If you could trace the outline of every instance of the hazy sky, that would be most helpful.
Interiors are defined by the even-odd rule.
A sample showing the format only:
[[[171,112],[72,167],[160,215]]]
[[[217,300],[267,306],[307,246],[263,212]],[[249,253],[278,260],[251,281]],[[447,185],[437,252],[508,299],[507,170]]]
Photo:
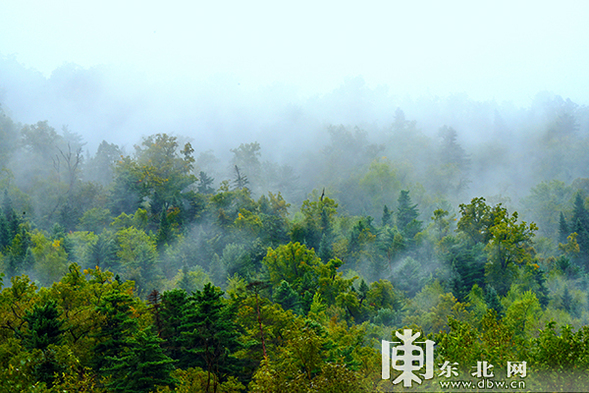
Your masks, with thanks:
[[[198,81],[213,78],[234,79],[244,86],[286,85],[304,95],[327,92],[334,89],[348,77],[362,76],[369,86],[387,85],[393,93],[445,95],[464,91],[473,99],[511,100],[524,105],[541,90],[548,90],[579,103],[588,103],[589,70],[589,1],[395,1],[361,2],[197,1],[157,1],[5,0],[0,7],[0,55],[15,55],[18,61],[49,76],[54,69],[69,61],[86,68],[98,65],[125,65],[158,81],[189,77]]]

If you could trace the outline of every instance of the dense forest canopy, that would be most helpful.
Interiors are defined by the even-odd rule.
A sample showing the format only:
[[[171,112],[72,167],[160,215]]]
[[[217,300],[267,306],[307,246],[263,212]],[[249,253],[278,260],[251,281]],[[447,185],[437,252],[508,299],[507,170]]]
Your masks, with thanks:
[[[574,361],[551,357],[548,350],[570,342],[572,350],[586,353],[589,318],[588,282],[589,245],[589,109],[557,96],[540,94],[530,108],[503,112],[495,105],[456,98],[437,102],[435,107],[448,109],[423,119],[408,117],[402,107],[392,108],[389,124],[328,124],[300,132],[321,134],[316,144],[296,137],[280,159],[270,140],[243,140],[221,152],[199,145],[198,134],[166,129],[141,137],[130,148],[107,139],[89,145],[79,129],[60,128],[46,120],[23,125],[0,106],[0,270],[3,274],[0,304],[0,391],[67,388],[90,391],[304,391],[370,391],[381,388],[379,340],[392,338],[396,330],[410,326],[441,343],[438,361],[527,360],[531,372],[566,367],[583,372],[589,365],[586,354]],[[451,344],[468,336],[477,338],[465,347]],[[499,344],[489,337],[491,330],[504,338]],[[432,129],[432,119],[443,120]]]

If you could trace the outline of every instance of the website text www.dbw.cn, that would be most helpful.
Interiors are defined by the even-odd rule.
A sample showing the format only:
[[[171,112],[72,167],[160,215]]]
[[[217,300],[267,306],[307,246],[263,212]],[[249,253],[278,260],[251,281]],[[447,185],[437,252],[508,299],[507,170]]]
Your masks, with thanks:
[[[474,388],[483,389],[511,389],[515,390],[526,389],[525,381],[500,381],[485,379],[477,381],[462,380],[454,381],[440,381],[439,384],[442,389],[476,389]]]

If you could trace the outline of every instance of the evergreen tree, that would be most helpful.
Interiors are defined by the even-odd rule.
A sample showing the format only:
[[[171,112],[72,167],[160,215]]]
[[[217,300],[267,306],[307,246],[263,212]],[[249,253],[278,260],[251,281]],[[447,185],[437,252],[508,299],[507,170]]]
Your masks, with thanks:
[[[249,180],[245,174],[241,174],[239,169],[237,165],[235,165],[234,168],[236,173],[234,183],[234,189],[236,190],[240,190],[244,188],[249,184]]]
[[[572,311],[573,299],[568,289],[569,288],[565,286],[564,292],[562,298],[562,305],[564,309],[568,312],[572,314]]]
[[[534,279],[537,285],[535,292],[538,301],[543,309],[547,308],[549,301],[549,294],[550,292],[546,285],[546,275],[542,269],[538,268],[533,268],[532,272]]]
[[[485,288],[485,294],[484,299],[486,304],[488,308],[496,311],[497,318],[502,317],[503,313],[503,306],[501,305],[498,293],[492,285],[487,285]]]
[[[240,332],[238,327],[234,322],[235,311],[226,304],[222,298],[223,292],[208,282],[201,292],[197,290],[189,299],[190,303],[187,312],[184,324],[180,327],[182,337],[184,353],[179,364],[180,368],[195,367],[200,367],[207,371],[208,378],[206,391],[210,391],[211,383],[216,386],[217,380],[213,375],[225,380],[228,375],[235,375],[240,361],[232,355],[243,346],[238,339]]]
[[[450,251],[451,265],[456,273],[456,277],[453,281],[453,293],[457,300],[462,302],[475,284],[481,287],[484,285],[484,268],[486,260],[481,257],[482,253],[482,247],[478,246],[471,249],[467,249],[459,246],[455,246]]]
[[[362,279],[358,290],[360,305],[365,300],[368,294],[370,288],[369,287],[365,281],[366,280]]]
[[[582,197],[580,191],[576,195],[573,208],[573,222],[579,221],[582,227],[589,231],[589,213],[584,205],[584,201]]]
[[[54,300],[50,300],[41,306],[37,304],[31,310],[27,312],[23,319],[28,323],[28,332],[24,334],[23,343],[28,350],[41,350],[43,354],[43,358],[37,367],[35,371],[36,376],[39,381],[45,382],[51,387],[54,380],[54,375],[62,370],[59,364],[54,357],[54,351],[48,346],[55,345],[61,345],[63,338],[63,321],[59,319],[61,315]]]
[[[298,294],[292,288],[288,282],[284,280],[282,280],[279,286],[274,289],[273,298],[274,301],[282,306],[284,310],[292,310],[296,312],[299,311],[298,307],[300,302]]]
[[[169,373],[174,370],[173,363],[176,362],[165,355],[160,345],[163,341],[148,329],[138,331],[132,338],[126,341],[125,345],[127,349],[120,355],[113,358],[111,366],[104,370],[110,374],[116,376],[106,385],[110,390],[117,393],[146,393],[155,391],[157,386],[172,386],[175,382]]]
[[[191,280],[190,278],[188,266],[185,264],[182,268],[182,274],[181,278],[178,282],[177,287],[178,285],[178,288],[183,290],[187,293],[191,293],[192,292],[196,289],[194,284]]]
[[[581,263],[585,263],[585,264],[589,263],[589,232],[583,225],[580,219],[578,217],[574,224],[572,230],[573,233],[577,233],[577,237],[576,240],[579,247],[579,253],[578,257]]]
[[[35,259],[32,253],[31,248],[33,244],[31,239],[31,235],[28,229],[28,225],[25,223],[19,227],[14,238],[13,236],[12,243],[6,251],[7,255],[7,267],[6,272],[8,277],[22,274],[29,271],[35,265]]]
[[[3,252],[5,248],[9,246],[13,240],[11,235],[8,221],[2,209],[0,207],[0,252]]]
[[[156,243],[159,249],[170,240],[171,236],[171,230],[172,230],[170,221],[169,220],[167,208],[163,208],[160,214],[160,219],[159,226],[156,238]]]
[[[589,264],[589,213],[585,207],[583,199],[579,191],[576,195],[573,210],[573,227],[571,232],[577,232],[577,241],[580,251],[579,258],[584,264]]]
[[[466,154],[465,150],[460,145],[457,141],[457,132],[452,127],[444,126],[439,130],[439,134],[442,140],[440,154],[442,164],[452,164],[457,165],[458,168],[462,170],[468,169],[470,165],[470,161]]]
[[[199,182],[197,188],[198,192],[204,194],[210,194],[214,193],[214,190],[212,186],[214,179],[206,174],[205,172],[201,171],[200,170],[199,177]]]
[[[417,220],[419,213],[417,208],[417,204],[412,205],[411,199],[409,195],[409,191],[402,190],[398,199],[397,218],[397,226],[406,239],[410,241],[416,234],[422,230],[422,222]]]
[[[397,225],[399,230],[403,231],[412,220],[417,219],[419,213],[417,208],[417,204],[412,206],[411,198],[410,198],[408,190],[401,190],[400,195],[398,199]]]
[[[382,219],[382,226],[391,225],[392,221],[392,213],[387,206],[388,205],[384,205]]]
[[[103,297],[97,307],[97,311],[104,317],[99,331],[96,335],[98,342],[94,348],[94,363],[95,369],[103,375],[112,375],[112,368],[117,362],[117,358],[121,357],[127,348],[127,342],[137,330],[138,323],[133,314],[131,307],[134,301],[133,297],[127,293],[121,291],[119,287],[117,287]]]
[[[181,358],[183,351],[181,347],[182,345],[181,327],[185,320],[188,308],[189,302],[188,296],[186,291],[181,289],[173,289],[163,293],[161,297],[161,309],[160,311],[162,323],[162,328],[160,336],[164,341],[163,346],[166,354],[173,359],[178,360]]]
[[[118,268],[118,263],[116,255],[116,244],[111,234],[105,231],[99,235],[95,243],[91,244],[88,256],[87,265],[92,268],[99,267],[104,270],[110,269],[112,272]]]
[[[15,211],[12,204],[12,200],[8,194],[6,188],[4,191],[3,206],[2,206],[4,214],[8,223],[9,230],[12,237],[16,236],[19,231],[19,227],[21,223],[21,221]]]
[[[149,309],[153,317],[153,323],[157,333],[158,337],[160,337],[163,329],[163,323],[161,309],[162,309],[161,298],[161,294],[157,289],[153,289],[146,298],[150,306]]]

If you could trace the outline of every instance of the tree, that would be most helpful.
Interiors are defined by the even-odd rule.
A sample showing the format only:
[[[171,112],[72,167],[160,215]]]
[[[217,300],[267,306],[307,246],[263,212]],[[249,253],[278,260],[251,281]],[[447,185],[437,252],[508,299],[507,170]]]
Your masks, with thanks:
[[[162,274],[158,262],[156,247],[155,241],[143,231],[139,230],[134,227],[130,227],[119,230],[116,235],[116,240],[118,244],[117,256],[120,262],[122,273],[125,279],[135,281],[138,289],[141,292],[149,291],[161,277]]]
[[[9,223],[4,213],[0,207],[0,252],[4,252],[4,251],[12,242],[13,236],[10,230]]]
[[[108,232],[103,232],[98,236],[94,242],[90,243],[87,258],[86,265],[93,268],[98,267],[102,268],[104,270],[118,271],[119,265],[119,261],[116,254],[117,250],[117,246],[112,233]]]
[[[397,227],[408,241],[412,241],[415,235],[422,230],[422,222],[417,220],[419,213],[417,208],[417,204],[412,205],[408,190],[402,190],[398,199],[397,216]]]
[[[322,262],[316,255],[314,251],[299,243],[291,243],[280,246],[275,249],[269,249],[262,262],[267,270],[268,278],[274,289],[278,288],[284,280],[301,296],[307,291],[315,292],[317,283],[312,280],[316,279],[315,270]]]
[[[55,374],[61,371],[60,363],[55,359],[55,352],[53,347],[61,344],[63,339],[63,321],[59,319],[61,315],[55,302],[51,300],[42,305],[36,304],[33,309],[27,312],[23,319],[28,323],[28,332],[24,334],[23,344],[29,351],[40,350],[43,357],[41,361],[38,365],[35,374],[39,381],[46,382],[50,388],[55,378]]]
[[[116,377],[108,382],[108,388],[117,393],[153,392],[156,387],[161,386],[172,386],[176,381],[169,375],[174,369],[173,364],[175,361],[166,356],[160,346],[163,340],[159,338],[149,329],[144,329],[139,331],[125,342],[126,350],[118,356],[112,359],[112,365],[104,370]]]
[[[189,301],[187,291],[180,289],[173,289],[163,293],[161,297],[161,308],[160,312],[162,325],[160,336],[164,341],[162,345],[166,354],[172,359],[179,360],[182,355],[182,344],[181,327],[184,322],[188,309]]]
[[[18,133],[17,124],[14,123],[10,117],[8,117],[2,107],[0,105],[0,168],[5,168],[9,161],[17,145],[18,137]]]
[[[277,303],[281,305],[285,310],[292,310],[296,312],[299,311],[299,295],[295,292],[287,281],[282,280],[278,286],[274,289],[273,294],[273,300]]]
[[[234,353],[243,346],[239,340],[240,330],[234,323],[235,311],[222,300],[223,291],[209,283],[204,286],[202,291],[197,291],[189,299],[189,303],[184,322],[180,328],[183,345],[186,349],[180,361],[180,367],[200,367],[207,371],[208,377],[206,391],[208,392],[212,382],[214,388],[218,382],[214,375],[223,380],[236,372],[239,362]]]
[[[392,222],[392,212],[388,209],[387,205],[384,205],[383,209],[382,220],[382,226],[386,226],[391,224]]]
[[[210,194],[214,193],[214,189],[210,186],[213,184],[214,180],[213,178],[207,175],[204,171],[200,171],[199,176],[199,182],[197,188],[198,192],[204,194]]]
[[[236,189],[243,189],[251,180],[253,183],[253,187],[258,187],[260,184],[261,164],[258,158],[261,156],[260,149],[260,145],[257,141],[252,143],[242,144],[236,149],[231,149],[231,151],[234,155],[232,159],[233,168],[235,169],[236,180],[234,182]]]
[[[589,213],[584,205],[584,201],[579,192],[577,193],[575,199],[573,210],[573,212],[571,232],[577,233],[577,241],[580,250],[579,257],[582,262],[589,265]]]
[[[246,175],[240,173],[239,169],[237,165],[234,166],[235,170],[235,179],[233,183],[234,183],[234,189],[239,190],[240,190],[246,187],[249,183],[249,181]]]
[[[116,379],[119,375],[112,375],[117,370],[111,368],[117,364],[117,359],[123,356],[128,347],[128,340],[138,331],[138,320],[134,317],[132,307],[136,300],[123,288],[116,286],[113,290],[104,295],[97,306],[97,310],[102,317],[100,328],[96,335],[97,343],[94,348],[94,367],[101,375],[108,376],[112,376]]]
[[[166,134],[158,134],[145,138],[140,146],[136,146],[137,163],[142,167],[142,176],[141,181],[145,183],[149,195],[152,214],[159,214],[163,209],[167,209],[173,206],[181,208],[185,190],[196,182],[196,178],[192,173],[194,161],[192,146],[187,142],[180,151],[176,136],[175,138]]]
[[[434,182],[438,184],[442,192],[452,191],[458,193],[465,189],[470,181],[467,173],[470,168],[470,160],[462,147],[457,141],[457,133],[452,127],[444,126],[439,130],[439,134],[442,139],[439,154],[440,170],[438,176],[436,176]]]
[[[317,201],[312,202],[308,199],[304,201],[301,207],[301,211],[304,217],[303,222],[295,226],[292,230],[292,236],[293,241],[303,243],[308,247],[319,251],[322,239],[324,239],[323,249],[331,245],[333,232],[333,227],[338,205],[334,200],[324,196]]]
[[[504,215],[504,210],[499,203],[493,211],[485,202],[485,198],[479,197],[477,198],[473,198],[469,204],[460,204],[459,206],[461,217],[457,224],[457,229],[466,236],[473,244],[480,243],[486,244],[491,236],[489,229],[494,223],[496,214]]]
[[[32,234],[31,238],[33,245],[32,252],[35,258],[35,270],[39,280],[44,286],[48,286],[57,281],[68,271],[68,263],[67,254],[64,245],[64,239],[62,238],[52,240],[47,238],[43,233],[36,231]]]
[[[115,173],[115,167],[117,163],[121,158],[123,154],[121,149],[115,144],[108,143],[104,139],[98,147],[95,155],[88,162],[84,172],[88,180],[96,182],[104,186],[110,185],[113,180]]]
[[[573,209],[573,222],[579,220],[583,228],[589,228],[589,213],[585,207],[584,199],[582,197],[580,192],[578,192],[575,197]]]

